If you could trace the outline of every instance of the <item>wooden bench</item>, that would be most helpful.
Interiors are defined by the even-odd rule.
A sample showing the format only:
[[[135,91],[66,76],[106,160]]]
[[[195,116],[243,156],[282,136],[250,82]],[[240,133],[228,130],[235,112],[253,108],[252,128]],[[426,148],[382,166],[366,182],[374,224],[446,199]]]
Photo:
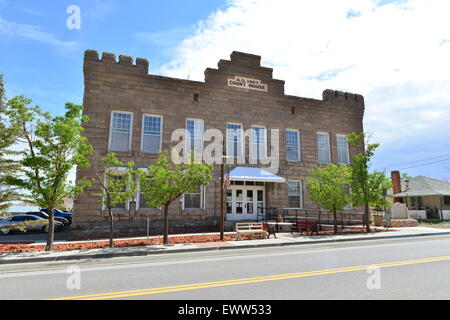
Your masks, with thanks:
[[[314,231],[318,236],[319,227],[318,222],[314,221],[298,221],[297,223],[293,224],[291,234],[295,233],[293,232],[299,232],[301,235],[304,231],[308,236],[308,232],[312,233],[310,234],[312,235]]]
[[[237,235],[237,239],[240,240],[242,234],[246,234],[258,236],[261,238],[265,238],[267,236],[267,232],[264,228],[263,223],[249,222],[241,223],[236,223],[235,227]]]

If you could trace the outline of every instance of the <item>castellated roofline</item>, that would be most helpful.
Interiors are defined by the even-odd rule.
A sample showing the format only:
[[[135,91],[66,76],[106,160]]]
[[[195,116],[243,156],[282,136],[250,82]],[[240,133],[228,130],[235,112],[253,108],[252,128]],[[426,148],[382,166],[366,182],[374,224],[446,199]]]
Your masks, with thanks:
[[[143,73],[148,74],[149,68],[149,63],[147,59],[141,58],[137,58],[134,64],[133,57],[124,55],[119,55],[119,61],[117,61],[116,55],[113,53],[103,52],[100,60],[99,51],[93,50],[86,50],[84,56],[84,61],[87,62],[101,62],[101,63],[114,65],[114,64],[136,68],[139,71]]]
[[[364,106],[364,99],[363,95],[346,92],[329,89],[328,89],[323,92],[323,100],[326,101],[341,101],[355,104],[359,104],[363,106]]]
[[[220,60],[218,64],[218,69],[206,68],[205,73],[205,82],[223,88],[224,83],[229,77],[236,76],[241,76],[259,79],[269,84],[269,94],[284,95],[284,80],[273,79],[273,69],[261,66],[261,56],[235,51],[230,54],[230,60]],[[119,55],[118,62],[115,53],[102,52],[101,57],[97,50],[86,50],[84,56],[84,61],[85,67],[90,66],[106,67],[111,66],[115,68],[109,70],[117,70],[117,72],[133,73],[140,75],[148,75],[149,69],[149,60],[137,57],[134,61],[133,57],[125,55]],[[333,103],[364,107],[364,99],[363,95],[328,89],[322,93],[323,100],[315,100],[318,101],[327,101]],[[160,77],[165,79],[195,82],[187,80],[163,77]],[[303,98],[311,101],[316,99]]]

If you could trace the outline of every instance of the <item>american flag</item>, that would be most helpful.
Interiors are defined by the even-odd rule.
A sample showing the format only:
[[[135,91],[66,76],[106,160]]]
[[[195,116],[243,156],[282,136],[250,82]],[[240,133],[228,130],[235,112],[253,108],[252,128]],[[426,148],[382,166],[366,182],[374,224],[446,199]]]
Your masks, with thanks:
[[[227,169],[227,172],[224,184],[224,188],[226,189],[229,188],[230,184],[231,184],[231,180],[230,173],[229,169]]]

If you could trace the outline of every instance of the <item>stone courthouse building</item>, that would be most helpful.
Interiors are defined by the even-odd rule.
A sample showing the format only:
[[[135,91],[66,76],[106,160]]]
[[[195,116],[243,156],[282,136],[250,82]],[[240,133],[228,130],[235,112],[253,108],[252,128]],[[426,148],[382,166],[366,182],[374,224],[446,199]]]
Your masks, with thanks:
[[[261,56],[233,51],[229,60],[220,60],[217,69],[206,68],[204,82],[177,79],[149,74],[148,60],[121,55],[117,61],[115,54],[87,50],[84,57],[84,113],[91,119],[85,126],[85,134],[100,157],[114,151],[122,161],[134,161],[137,168],[145,168],[154,163],[160,150],[170,150],[177,142],[172,141],[172,132],[177,129],[186,129],[190,134],[189,146],[201,152],[206,145],[205,130],[218,128],[227,139],[226,147],[228,158],[244,160],[229,167],[231,183],[226,193],[226,221],[253,220],[267,208],[318,208],[309,200],[305,181],[309,176],[308,171],[319,165],[330,162],[348,165],[353,154],[358,151],[348,147],[346,133],[363,131],[364,98],[360,95],[331,90],[324,90],[322,100],[286,95],[284,89],[285,81],[273,79],[273,69],[261,66]],[[171,232],[206,231],[218,231],[220,211],[220,165],[215,165],[211,183],[195,192],[187,194],[170,206],[169,215]],[[149,208],[138,192],[135,198],[115,209],[117,234],[145,233],[148,216],[152,233],[160,233],[162,229],[162,211],[158,208]],[[106,233],[109,227],[107,212],[92,193],[100,189],[95,185],[75,201],[72,237],[93,236]],[[276,173],[259,162],[250,165],[249,158],[262,159],[269,155],[273,142],[279,145],[279,158]],[[94,177],[94,168],[78,168],[77,177]],[[280,130],[277,142],[270,133],[275,129]]]

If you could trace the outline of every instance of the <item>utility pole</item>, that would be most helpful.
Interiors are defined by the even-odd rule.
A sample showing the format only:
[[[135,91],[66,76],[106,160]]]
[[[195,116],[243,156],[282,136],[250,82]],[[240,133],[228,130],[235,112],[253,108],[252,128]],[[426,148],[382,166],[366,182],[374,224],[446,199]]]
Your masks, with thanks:
[[[386,223],[387,230],[389,230],[390,219],[389,219],[387,211],[386,199],[387,191],[386,189],[383,189],[384,206],[384,210]]]
[[[220,182],[221,186],[221,190],[220,195],[221,193],[220,206],[220,240],[223,241],[224,241],[224,157],[222,157],[221,170],[221,178]]]

